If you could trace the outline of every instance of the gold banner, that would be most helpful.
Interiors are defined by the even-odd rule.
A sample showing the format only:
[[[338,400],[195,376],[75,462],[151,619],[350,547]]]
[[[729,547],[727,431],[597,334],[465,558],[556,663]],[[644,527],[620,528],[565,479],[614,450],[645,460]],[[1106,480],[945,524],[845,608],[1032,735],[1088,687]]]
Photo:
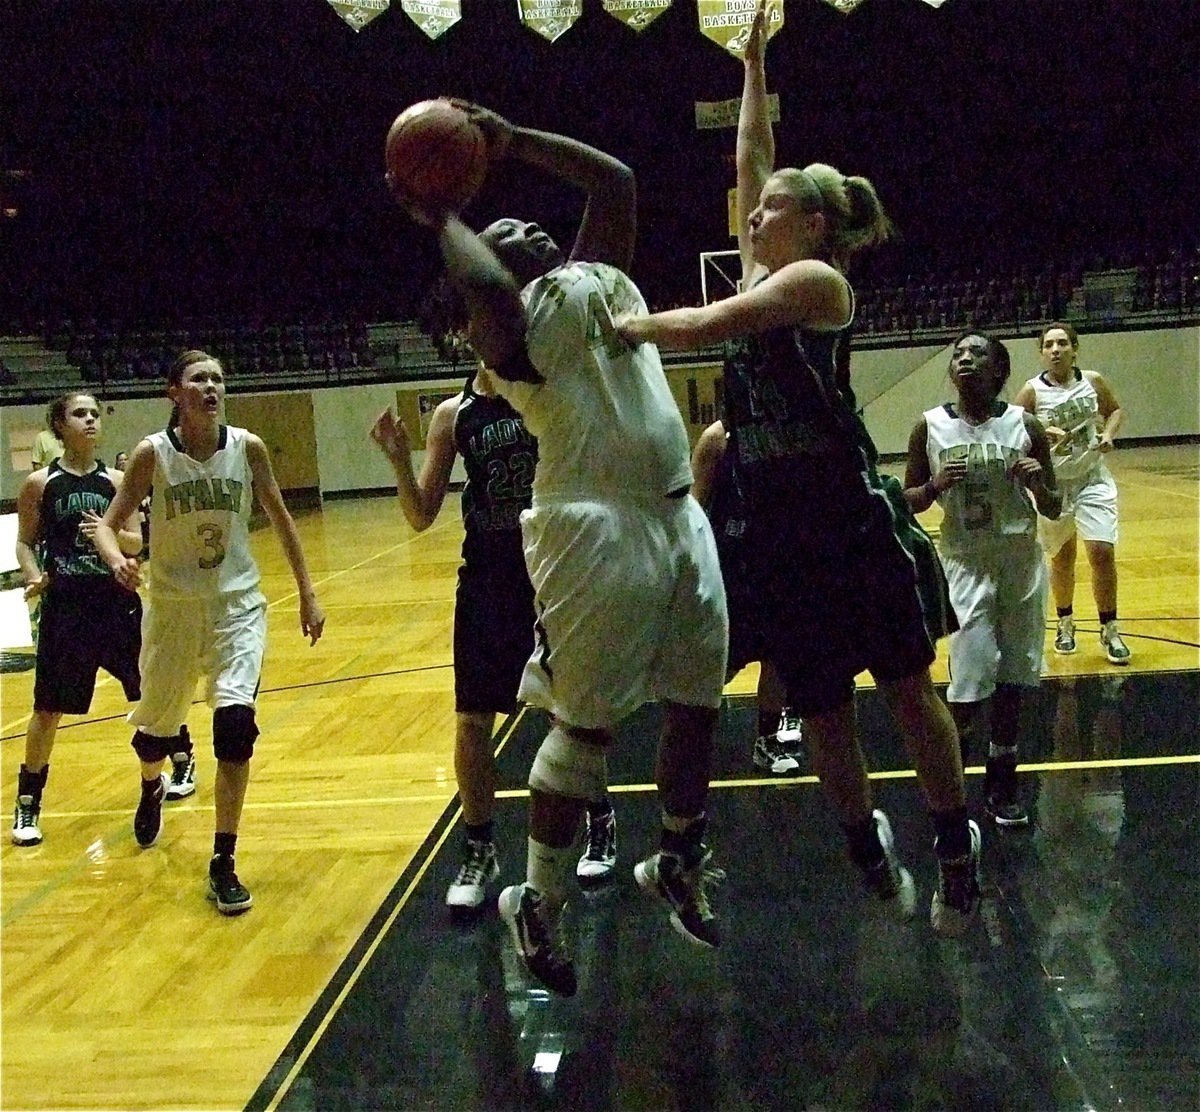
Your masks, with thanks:
[[[519,17],[524,25],[549,41],[554,42],[576,22],[582,13],[582,0],[517,0]]]
[[[388,10],[391,0],[327,0],[341,18],[355,31],[359,32],[369,23]]]
[[[695,125],[698,130],[737,127],[741,103],[740,97],[727,100],[715,102],[694,102]],[[769,119],[776,124],[780,119],[780,109],[779,94],[773,93],[768,96]]]
[[[635,31],[640,32],[671,7],[672,0],[603,0],[603,7],[605,11]]]
[[[739,59],[743,57],[759,0],[697,0],[698,16],[701,33]],[[782,0],[767,0],[767,34],[769,39],[783,26],[784,16]]]
[[[429,39],[434,40],[438,38],[461,19],[461,0],[401,0],[401,8]]]

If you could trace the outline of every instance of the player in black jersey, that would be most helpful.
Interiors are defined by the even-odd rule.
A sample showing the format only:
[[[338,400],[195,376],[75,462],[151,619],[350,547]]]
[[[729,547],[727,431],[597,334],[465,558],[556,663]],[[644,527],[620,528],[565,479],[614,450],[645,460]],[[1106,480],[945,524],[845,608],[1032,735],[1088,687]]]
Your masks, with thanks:
[[[442,506],[456,456],[463,458],[467,479],[462,498],[464,536],[455,605],[453,643],[456,718],[455,771],[466,827],[461,867],[447,891],[446,904],[454,911],[475,912],[484,901],[487,885],[499,875],[493,827],[496,777],[492,738],[496,715],[515,711],[521,674],[534,648],[535,611],[520,530],[520,513],[529,507],[538,446],[513,407],[490,391],[487,371],[480,369],[469,377],[460,393],[438,405],[431,419],[420,476],[414,476],[408,432],[388,408],[377,419],[370,434],[393,466],[402,511],[412,528],[421,532],[434,522]],[[582,884],[606,879],[615,867],[616,841],[615,817],[606,796],[588,804],[586,845],[576,871]]]
[[[751,754],[754,765],[775,775],[790,776],[800,772],[802,721],[788,705],[786,690],[774,664],[764,657],[760,632],[768,627],[773,616],[762,611],[745,571],[746,510],[727,445],[728,436],[722,421],[716,421],[702,432],[692,456],[693,494],[710,516],[725,584],[730,623],[729,652],[726,675],[731,679],[749,663],[759,661],[760,672],[757,690],[758,732]]]
[[[940,878],[930,907],[933,929],[952,936],[963,932],[980,905],[980,829],[968,819],[957,732],[929,677],[937,636],[953,627],[944,577],[939,577],[940,605],[926,606],[919,589],[919,569],[938,565],[896,486],[877,474],[875,449],[845,390],[843,368],[854,314],[854,295],[843,273],[855,252],[889,238],[891,226],[871,182],[820,163],[777,170],[765,78],[765,2],[760,1],[745,53],[745,77],[737,137],[737,203],[743,290],[701,308],[682,309],[617,321],[618,332],[629,342],[650,341],[669,348],[692,349],[732,341],[724,372],[725,422],[747,506],[747,575],[771,618],[766,649],[803,716],[807,750],[845,833],[851,859],[861,869],[865,886],[898,918],[909,919],[916,908],[912,875],[899,863],[886,814],[875,808],[854,714],[855,675],[870,670],[904,738],[929,806]]]
[[[24,760],[19,772],[12,842],[27,846],[41,843],[40,808],[57,727],[64,713],[83,714],[89,710],[99,667],[103,667],[121,682],[128,700],[139,698],[140,602],[137,595],[121,588],[91,543],[95,526],[114,497],[121,478],[96,458],[101,413],[95,397],[71,392],[51,403],[47,420],[64,447],[60,457],[26,477],[18,493],[18,536],[15,553],[25,580],[25,599],[41,598],[41,623],[37,649],[33,712],[27,730]],[[136,520],[129,520],[119,532],[118,541],[125,553],[136,554],[142,545]]]

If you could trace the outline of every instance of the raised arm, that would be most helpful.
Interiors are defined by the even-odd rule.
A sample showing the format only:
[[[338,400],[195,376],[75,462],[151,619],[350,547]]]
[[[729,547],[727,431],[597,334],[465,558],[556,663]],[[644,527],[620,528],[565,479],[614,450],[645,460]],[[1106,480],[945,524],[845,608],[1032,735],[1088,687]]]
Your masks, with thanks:
[[[414,475],[411,459],[411,448],[406,427],[393,414],[390,407],[381,414],[372,427],[370,435],[392,465],[402,512],[411,527],[419,532],[429,527],[436,518],[444,501],[456,453],[454,438],[454,423],[462,398],[461,394],[439,404],[434,412],[426,439],[425,455],[419,478]]]
[[[502,368],[514,357],[524,353],[526,324],[520,288],[514,275],[501,261],[494,251],[456,216],[449,214],[439,229],[438,240],[450,280],[463,293],[468,315],[468,338],[474,351],[489,368]]]
[[[271,466],[269,455],[261,439],[251,433],[246,440],[246,452],[259,502],[276,532],[294,577],[300,598],[300,620],[302,632],[314,645],[322,634],[326,617],[317,599],[309,576],[303,551],[295,523],[285,505]]]
[[[505,158],[515,159],[552,175],[580,189],[586,197],[585,210],[570,255],[571,260],[606,262],[626,271],[632,259],[636,236],[636,188],[633,170],[618,159],[586,143],[560,134],[516,126],[490,109],[469,102],[455,100],[456,104],[469,113],[484,133],[488,146],[489,159],[493,164]]]
[[[766,22],[767,0],[759,1],[744,57],[744,81],[736,141],[736,212],[738,241],[742,270],[743,288],[749,288],[756,269],[749,237],[749,217],[756,207],[764,184],[774,169],[775,155],[774,136],[769,114],[769,106],[765,72],[765,53],[767,41]]]
[[[584,213],[569,257],[573,261],[588,261],[608,263],[627,271],[632,260],[636,238],[636,186],[633,172],[626,164],[598,149],[580,141],[558,134],[516,127],[508,150],[510,156],[553,175],[582,190],[586,197]]]

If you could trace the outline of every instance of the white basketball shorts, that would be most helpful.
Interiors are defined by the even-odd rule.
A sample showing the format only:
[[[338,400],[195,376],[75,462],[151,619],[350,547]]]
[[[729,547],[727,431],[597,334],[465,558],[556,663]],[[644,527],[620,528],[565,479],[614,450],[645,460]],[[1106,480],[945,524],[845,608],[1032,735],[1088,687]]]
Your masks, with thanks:
[[[728,641],[726,599],[712,531],[704,511],[691,495],[652,502],[541,501],[521,516],[526,562],[535,591],[537,616],[535,649],[522,677],[520,699],[548,710],[567,725],[595,729],[612,727],[643,704],[654,699],[715,708],[720,705]]]
[[[200,677],[207,676],[206,700],[211,707],[254,705],[260,680],[266,640],[266,600],[257,588],[236,595],[205,598],[148,600],[143,616],[140,664],[143,696],[128,716],[128,721],[144,732],[155,737],[173,737],[184,723]]]
[[[1052,558],[1076,532],[1083,540],[1107,543],[1116,546],[1118,535],[1117,493],[1115,481],[1106,466],[1102,465],[1080,482],[1062,482],[1063,508],[1060,518],[1054,521],[1038,517],[1039,540],[1047,556]]]

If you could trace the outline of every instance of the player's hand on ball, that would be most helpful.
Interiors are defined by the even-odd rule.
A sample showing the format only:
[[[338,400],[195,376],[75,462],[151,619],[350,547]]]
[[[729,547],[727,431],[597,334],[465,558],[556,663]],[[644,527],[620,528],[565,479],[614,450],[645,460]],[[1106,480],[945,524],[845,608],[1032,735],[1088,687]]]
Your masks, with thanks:
[[[310,639],[310,645],[315,645],[322,635],[325,622],[325,614],[314,594],[302,594],[300,602],[300,620],[302,633]]]
[[[407,430],[402,421],[398,420],[389,407],[381,413],[370,430],[370,437],[376,442],[387,457],[392,460],[402,460],[411,450]]]
[[[465,112],[482,132],[486,141],[489,162],[497,162],[505,158],[515,130],[511,122],[504,117],[490,109],[472,102],[452,97],[450,102]]]

